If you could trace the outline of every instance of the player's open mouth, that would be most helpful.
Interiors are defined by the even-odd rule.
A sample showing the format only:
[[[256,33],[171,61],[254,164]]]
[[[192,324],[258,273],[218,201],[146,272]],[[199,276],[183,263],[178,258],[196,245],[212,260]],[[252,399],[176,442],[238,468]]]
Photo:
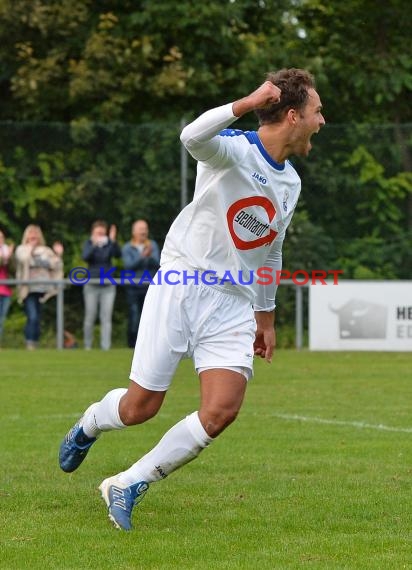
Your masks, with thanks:
[[[309,151],[311,150],[313,146],[311,140],[311,139],[313,135],[318,134],[320,129],[318,129],[312,133],[308,138],[307,144],[308,146]]]

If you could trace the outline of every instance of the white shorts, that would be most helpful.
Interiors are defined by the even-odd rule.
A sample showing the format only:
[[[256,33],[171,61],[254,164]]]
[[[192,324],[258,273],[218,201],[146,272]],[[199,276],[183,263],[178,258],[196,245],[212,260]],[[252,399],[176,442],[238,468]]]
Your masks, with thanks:
[[[170,387],[174,373],[181,359],[191,357],[197,371],[215,368],[229,368],[243,373],[248,380],[253,374],[253,345],[255,338],[256,326],[253,307],[245,296],[222,291],[211,285],[197,284],[190,281],[185,284],[170,285],[170,284],[150,285],[145,300],[129,378],[148,390],[165,391]],[[173,269],[182,270],[175,263]]]

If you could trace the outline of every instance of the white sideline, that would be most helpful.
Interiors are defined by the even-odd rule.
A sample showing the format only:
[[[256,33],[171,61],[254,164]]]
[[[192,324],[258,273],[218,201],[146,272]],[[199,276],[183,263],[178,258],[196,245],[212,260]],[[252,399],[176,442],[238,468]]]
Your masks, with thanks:
[[[8,416],[3,416],[2,419],[6,419],[9,421],[21,421],[25,419],[30,419],[30,421],[41,420],[39,421],[48,420],[65,420],[78,419],[82,416],[82,411],[77,413],[59,414],[40,415],[34,416],[30,416],[30,418],[26,418],[19,414],[12,414]]]
[[[412,433],[412,428],[407,428],[387,426],[382,424],[371,424],[360,421],[352,421],[328,419],[319,417],[305,416],[294,414],[286,414],[274,413],[270,415],[279,419],[312,423],[324,424],[342,426],[347,426],[362,429],[368,429],[402,433]]]
[[[389,426],[382,424],[372,424],[360,421],[355,421],[328,419],[314,416],[306,416],[295,414],[272,413],[270,416],[278,419],[289,421],[298,421],[302,422],[351,427],[361,429],[367,429],[399,433],[405,433],[412,434],[412,428],[406,428]],[[31,417],[31,420],[61,420],[78,419],[83,414],[79,413],[40,415]],[[2,418],[3,420],[14,421],[20,421],[24,419],[20,414],[13,414]],[[171,414],[161,414],[165,417],[169,416]],[[261,414],[256,413],[252,414],[261,416]]]

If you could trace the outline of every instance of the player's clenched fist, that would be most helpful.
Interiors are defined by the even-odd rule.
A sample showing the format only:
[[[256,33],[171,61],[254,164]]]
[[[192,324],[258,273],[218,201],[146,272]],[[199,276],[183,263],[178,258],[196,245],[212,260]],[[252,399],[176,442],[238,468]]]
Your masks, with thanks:
[[[280,88],[275,85],[270,81],[265,81],[264,83],[249,95],[239,100],[234,102],[232,107],[234,115],[238,117],[255,109],[261,109],[277,103],[280,101],[281,92]]]
[[[261,86],[250,95],[250,97],[256,99],[256,104],[255,102],[254,108],[263,108],[279,102],[280,100],[281,92],[280,88],[275,85],[269,81],[265,81]]]

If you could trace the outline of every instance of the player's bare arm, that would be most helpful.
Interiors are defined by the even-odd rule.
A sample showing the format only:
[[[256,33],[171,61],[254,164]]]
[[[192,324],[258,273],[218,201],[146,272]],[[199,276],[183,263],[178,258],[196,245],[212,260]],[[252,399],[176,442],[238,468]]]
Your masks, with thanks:
[[[265,358],[268,363],[271,363],[272,356],[276,342],[276,335],[274,325],[275,316],[274,311],[267,312],[259,311],[254,313],[257,327],[254,345],[254,352],[255,356],[260,356],[261,358]]]
[[[270,81],[266,81],[253,92],[247,96],[234,102],[232,107],[233,113],[236,117],[240,117],[243,115],[256,109],[262,108],[276,103],[280,101],[281,90]]]

